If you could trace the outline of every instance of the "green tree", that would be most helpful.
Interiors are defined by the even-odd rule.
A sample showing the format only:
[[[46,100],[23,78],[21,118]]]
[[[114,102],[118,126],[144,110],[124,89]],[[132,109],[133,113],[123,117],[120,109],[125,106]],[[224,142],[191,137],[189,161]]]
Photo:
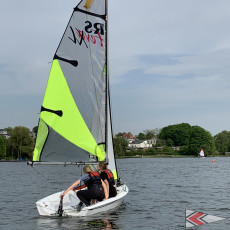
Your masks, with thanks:
[[[144,131],[144,132],[146,136],[147,141],[148,140],[154,138],[155,137],[155,133],[154,130],[148,130],[148,129]]]
[[[38,127],[39,126],[35,126],[35,128],[34,126],[32,130],[37,136]]]
[[[154,155],[155,153],[155,152],[154,148],[150,148],[146,150],[146,155]]]
[[[115,135],[118,137],[122,137],[123,135],[123,133],[119,132],[119,133]]]
[[[4,159],[3,158],[5,159],[6,155],[6,149],[5,138],[2,136],[0,136],[0,159]]]
[[[12,159],[17,158],[16,150],[13,145],[10,138],[8,139],[6,139],[6,153],[7,157]]]
[[[174,145],[174,143],[172,139],[170,138],[169,137],[166,141],[166,145],[170,147],[173,147]]]
[[[32,159],[32,153],[34,144],[34,140],[30,135],[30,131],[29,129],[25,127],[17,126],[11,132],[11,136],[9,142],[10,140],[10,145],[13,146],[15,153],[16,151],[17,157],[28,158]]]
[[[160,139],[157,139],[155,147],[161,147],[165,145],[165,141]]]
[[[8,127],[3,129],[7,131],[8,131],[10,134],[13,129],[12,127]]]
[[[183,155],[190,155],[190,150],[188,146],[183,146],[181,147],[180,148],[179,153]]]
[[[159,138],[165,140],[171,139],[173,142],[175,146],[179,146],[188,145],[190,140],[190,137],[191,127],[189,124],[185,123],[180,123],[182,124],[172,125],[168,126],[161,129],[161,131],[159,135]],[[169,144],[173,143],[170,140]]]
[[[225,130],[221,132],[214,136],[215,144],[216,148],[219,153],[224,153],[230,151],[230,132]]]
[[[166,153],[170,154],[169,153],[171,154],[175,151],[171,150],[173,149],[167,146],[164,146],[162,150],[162,152]]]
[[[113,140],[114,146],[114,150],[115,154],[120,155],[124,155],[126,152],[126,150],[128,146],[128,142],[125,138],[118,136],[119,137],[114,137]]]
[[[146,140],[146,135],[143,133],[139,133],[137,137],[139,140]]]
[[[175,147],[176,146],[181,146],[180,153],[183,154],[191,154],[198,155],[198,154],[203,147],[204,150],[206,155],[211,154],[215,152],[215,146],[214,139],[210,133],[204,129],[199,126],[190,126],[189,124],[185,123],[180,123],[182,124],[172,125],[162,128],[161,133],[160,131],[159,137],[161,140],[165,140],[167,146],[171,147],[173,143]]]
[[[188,147],[190,154],[198,155],[201,149],[204,149],[205,155],[207,155],[211,154],[215,152],[215,146],[214,139],[210,133],[210,132],[207,131],[199,126],[193,126],[191,130],[190,142],[188,146]]]

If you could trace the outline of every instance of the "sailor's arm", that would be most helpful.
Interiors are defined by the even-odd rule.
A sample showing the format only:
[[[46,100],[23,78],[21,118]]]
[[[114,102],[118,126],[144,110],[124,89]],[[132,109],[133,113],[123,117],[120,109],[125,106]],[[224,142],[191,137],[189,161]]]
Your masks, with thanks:
[[[106,185],[103,181],[102,179],[101,181],[104,191],[105,195],[105,199],[108,199],[109,195],[108,197],[108,192],[106,186]]]
[[[60,198],[64,197],[66,194],[67,193],[75,187],[80,183],[80,180],[77,181],[73,184],[60,195]]]
[[[109,194],[109,183],[107,179],[105,179],[104,182],[106,186],[108,194]]]

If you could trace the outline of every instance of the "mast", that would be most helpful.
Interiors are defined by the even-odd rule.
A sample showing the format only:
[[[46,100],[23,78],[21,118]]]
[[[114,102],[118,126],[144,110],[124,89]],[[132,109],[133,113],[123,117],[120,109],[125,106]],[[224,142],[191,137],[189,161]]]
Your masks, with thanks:
[[[105,44],[106,44],[105,50],[106,62],[106,85],[105,102],[105,145],[106,159],[106,163],[108,163],[108,127],[109,129],[108,124],[109,126],[108,121],[108,101],[109,103],[108,90],[109,87],[108,82],[109,84],[108,77],[109,77],[108,70],[109,68],[108,63],[108,0],[105,0],[105,20],[106,40]]]
[[[108,12],[108,0],[105,0],[105,10],[106,15],[105,19],[106,35],[106,45],[105,49],[106,63],[106,93],[105,98],[106,96],[105,111],[105,141],[106,163],[108,164],[114,175],[114,178],[117,179],[118,175],[116,161],[114,154],[113,134],[112,119],[111,112],[110,93],[109,74],[109,51],[108,46],[109,48],[108,39]]]

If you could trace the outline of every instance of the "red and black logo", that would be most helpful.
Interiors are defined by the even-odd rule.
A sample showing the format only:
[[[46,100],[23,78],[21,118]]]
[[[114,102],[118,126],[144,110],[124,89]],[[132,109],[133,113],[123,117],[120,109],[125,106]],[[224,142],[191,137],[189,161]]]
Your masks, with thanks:
[[[72,33],[72,37],[68,37],[70,40],[76,44],[82,45],[83,43],[88,48],[89,43],[96,44],[98,44],[103,47],[104,43],[104,41],[103,37],[105,33],[104,30],[104,24],[100,23],[93,23],[89,21],[85,21],[85,26],[84,30],[81,30],[77,28],[72,28],[74,27],[70,26],[70,29]]]

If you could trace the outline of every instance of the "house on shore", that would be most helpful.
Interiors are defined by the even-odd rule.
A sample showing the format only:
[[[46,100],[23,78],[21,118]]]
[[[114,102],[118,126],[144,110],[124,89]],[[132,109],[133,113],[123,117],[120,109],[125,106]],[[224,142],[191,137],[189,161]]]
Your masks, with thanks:
[[[6,138],[6,139],[10,138],[11,135],[10,134],[7,130],[3,129],[0,129],[0,136],[2,136]]]
[[[134,136],[130,133],[123,133],[122,136],[124,138],[130,143],[131,143],[136,140],[135,136]]]
[[[128,150],[135,149],[146,149],[151,148],[156,145],[156,143],[157,139],[155,138],[153,138],[149,140],[139,140],[131,141],[133,142],[129,143],[128,147]]]

